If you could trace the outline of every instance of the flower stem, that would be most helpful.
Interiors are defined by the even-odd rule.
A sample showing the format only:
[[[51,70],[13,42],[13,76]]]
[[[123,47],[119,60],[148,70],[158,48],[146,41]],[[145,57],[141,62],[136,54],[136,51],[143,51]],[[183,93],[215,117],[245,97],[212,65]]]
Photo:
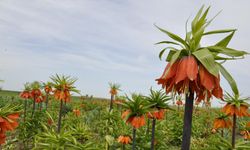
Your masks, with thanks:
[[[132,150],[135,150],[136,142],[136,128],[133,128],[133,141]]]
[[[151,150],[154,150],[154,145],[155,135],[155,131],[156,119],[154,118],[152,122],[152,131],[151,144]]]
[[[40,102],[39,105],[40,112],[42,109],[42,104],[44,103]]]
[[[46,94],[46,111],[48,107],[48,104],[49,94]]]
[[[148,117],[147,123],[147,127],[146,134],[148,135],[149,134],[150,126],[150,119]]]
[[[24,107],[24,123],[26,121],[26,117],[27,105],[27,100],[25,98]]]
[[[233,116],[233,120],[232,133],[232,146],[233,150],[235,147],[235,143],[236,129],[236,120],[237,118],[235,113]]]
[[[194,97],[194,93],[190,90],[189,94],[190,95],[186,94],[185,106],[184,123],[183,129],[182,144],[181,150],[189,150],[190,148],[191,133],[192,127],[192,121],[193,105]]]
[[[113,108],[113,102],[114,96],[115,95],[111,94],[111,98],[109,111],[111,111]]]
[[[61,100],[60,105],[59,117],[58,122],[58,128],[57,132],[60,133],[61,128],[61,124],[62,112],[63,100]]]
[[[36,96],[34,96],[33,103],[33,104],[32,117],[34,116],[36,104],[35,102]]]

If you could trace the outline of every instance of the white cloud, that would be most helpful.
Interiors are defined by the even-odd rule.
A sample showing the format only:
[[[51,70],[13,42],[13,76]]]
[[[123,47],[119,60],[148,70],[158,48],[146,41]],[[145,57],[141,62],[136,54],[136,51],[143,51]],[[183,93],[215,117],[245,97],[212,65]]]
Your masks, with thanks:
[[[7,1],[0,1],[0,77],[6,80],[4,86],[11,89],[20,89],[22,82],[33,80],[47,80],[50,75],[56,73],[60,73],[84,76],[79,78],[79,88],[83,89],[87,92],[100,96],[105,96],[107,93],[106,85],[110,80],[123,81],[125,92],[140,89],[139,91],[146,93],[150,85],[156,85],[154,79],[160,76],[164,68],[165,63],[158,60],[158,53],[161,47],[153,45],[156,42],[167,39],[165,35],[157,30],[153,25],[154,23],[173,32],[183,36],[186,19],[191,15],[191,19],[202,4],[211,5],[211,17],[223,8],[223,11],[214,21],[208,29],[227,28],[237,28],[239,29],[231,43],[232,47],[249,51],[250,47],[248,40],[250,37],[248,25],[250,21],[248,7],[250,2],[246,1],[209,1],[205,0],[201,1],[183,1],[179,0],[170,2],[162,0],[157,1],[145,0],[114,1],[102,0],[87,0],[83,1],[79,0],[74,1],[66,0],[39,0],[35,1],[27,0],[20,1],[16,0],[11,0]],[[229,63],[225,65],[233,75],[238,83],[241,91],[246,94],[250,92],[249,87],[248,72],[246,68],[250,65],[248,57],[247,59]],[[216,38],[212,37],[203,39],[203,43],[210,44],[221,38],[221,37]],[[221,83],[228,89],[229,89],[225,81]],[[98,79],[98,83],[95,83],[99,74],[103,76]],[[24,72],[23,68],[29,69],[29,73]]]

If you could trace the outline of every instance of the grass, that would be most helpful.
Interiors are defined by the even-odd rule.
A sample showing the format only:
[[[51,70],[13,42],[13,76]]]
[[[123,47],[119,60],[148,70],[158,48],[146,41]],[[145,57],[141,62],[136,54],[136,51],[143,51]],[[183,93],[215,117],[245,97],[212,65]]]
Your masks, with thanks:
[[[120,148],[120,144],[115,140],[121,135],[125,134],[132,136],[131,126],[127,125],[121,118],[122,109],[116,105],[114,105],[114,111],[110,113],[108,110],[110,100],[106,99],[93,97],[92,99],[85,97],[74,96],[71,102],[67,103],[64,109],[63,125],[66,131],[72,132],[72,137],[78,135],[78,141],[82,144],[95,143],[93,146],[97,149],[105,149],[106,143],[106,136],[109,135],[114,139],[110,145],[110,150],[116,150]],[[193,116],[192,141],[192,150],[203,150],[208,149],[217,144],[218,145],[219,138],[218,140],[219,133],[215,135],[210,132],[213,126],[213,121],[220,109],[216,108],[195,107]],[[180,148],[183,124],[183,112],[184,108],[182,106],[178,112],[177,107],[171,106],[175,111],[167,111],[165,119],[161,121],[157,121],[156,132],[156,140],[157,142],[156,149],[177,150]],[[19,149],[21,141],[26,141],[28,149],[33,149],[35,143],[34,138],[41,137],[44,130],[41,124],[47,125],[47,121],[48,117],[45,111],[41,111],[37,110],[36,117],[33,119],[30,118],[32,105],[32,100],[28,100],[28,124],[23,123],[21,120],[19,126],[14,133],[10,133],[7,142],[12,143],[9,146]],[[20,104],[22,105],[24,101],[19,98],[19,91],[9,91],[5,90],[0,92],[0,102],[3,106],[7,103]],[[139,148],[148,150],[148,144],[151,133],[149,135],[145,135],[147,129],[147,125],[138,130],[138,138],[137,143]],[[50,129],[56,127],[59,107],[59,101],[52,99],[51,103],[49,106],[48,111],[56,123],[45,132],[53,134]],[[72,111],[74,109],[79,109],[81,112],[81,117],[76,117]],[[230,130],[226,130],[226,138],[230,142],[231,134]],[[131,145],[126,145],[126,149],[131,149]],[[239,135],[236,139],[243,139]],[[9,145],[4,145],[5,150]],[[242,118],[239,122],[245,122]],[[77,134],[82,132],[82,136]],[[55,138],[50,140],[56,140]]]

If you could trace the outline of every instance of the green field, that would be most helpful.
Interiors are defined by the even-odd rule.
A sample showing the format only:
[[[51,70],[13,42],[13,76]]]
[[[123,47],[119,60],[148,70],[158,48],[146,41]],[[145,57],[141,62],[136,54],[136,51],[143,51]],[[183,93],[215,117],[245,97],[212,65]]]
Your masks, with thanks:
[[[45,111],[44,106],[41,110],[37,109],[34,118],[31,117],[32,100],[28,100],[28,109],[26,123],[23,122],[23,114],[19,120],[19,127],[13,132],[9,132],[7,139],[6,144],[1,147],[4,149],[51,149],[55,148],[68,149],[91,149],[102,150],[106,149],[115,150],[121,149],[122,145],[116,139],[121,135],[127,135],[132,137],[132,128],[121,119],[121,113],[123,112],[123,108],[115,104],[113,111],[109,112],[109,101],[97,99],[80,99],[80,97],[74,97],[73,100],[65,105],[63,111],[63,117],[62,121],[63,131],[61,134],[57,135],[56,131],[57,125],[59,106],[59,101],[52,99],[47,111]],[[225,141],[220,138],[221,130],[214,134],[211,131],[213,127],[213,120],[221,110],[207,107],[196,107],[194,111],[191,146],[192,150],[216,150],[218,145],[221,146],[225,145]],[[176,106],[171,106],[173,110],[167,111],[163,120],[157,121],[155,138],[156,143],[155,148],[161,150],[178,150],[181,143],[183,120],[183,107],[178,111]],[[150,132],[152,124],[151,120],[149,119],[147,124],[137,130],[137,138],[136,140],[138,149],[150,149],[150,140],[151,134]],[[22,109],[24,101],[18,97],[19,92],[5,91],[0,91],[0,100],[1,106],[10,102],[14,105],[19,105]],[[224,129],[224,138],[230,140],[231,135],[229,129]],[[241,128],[241,123],[245,123],[245,120],[240,119],[237,138],[241,141],[242,137],[239,133]],[[81,113],[80,116],[75,116],[72,109],[79,109]],[[125,145],[125,149],[131,149],[131,144]],[[51,125],[48,124],[48,118],[53,120]],[[77,143],[73,143],[75,139]]]

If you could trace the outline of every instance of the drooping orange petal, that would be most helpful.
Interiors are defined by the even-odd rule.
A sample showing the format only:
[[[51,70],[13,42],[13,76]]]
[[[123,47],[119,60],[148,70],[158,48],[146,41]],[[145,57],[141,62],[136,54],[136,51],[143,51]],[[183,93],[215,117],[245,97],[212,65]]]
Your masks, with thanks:
[[[183,57],[180,61],[178,65],[178,67],[176,73],[175,80],[175,84],[176,84],[178,83],[186,78],[187,78],[187,71],[188,57]]]
[[[19,114],[17,113],[13,114],[8,115],[8,119],[9,118],[13,120],[15,120],[19,118]]]
[[[248,110],[248,106],[242,104],[242,106],[241,104],[239,109],[240,113],[240,117],[247,116],[249,115],[247,111]]]
[[[0,123],[6,122],[5,121],[0,115]]]
[[[11,131],[15,129],[13,128],[11,123],[10,122],[6,120],[5,123],[5,125],[4,125],[6,128],[6,130],[11,130]]]
[[[140,118],[140,127],[145,125],[145,118],[143,114]]]
[[[226,123],[226,128],[228,128],[232,127],[232,123],[229,119]]]
[[[177,68],[179,63],[179,61],[177,61],[171,65],[169,62],[165,70],[164,71],[164,72],[161,78],[168,79],[169,79],[176,75]]]
[[[219,87],[214,89],[213,88],[212,93],[216,98],[223,99],[223,91],[221,87]]]
[[[208,90],[211,91],[213,89],[215,85],[214,80],[214,76],[207,71],[201,64],[199,67],[199,75],[201,84]]]
[[[186,69],[187,73],[187,77],[192,81],[196,79],[197,78],[198,70],[198,65],[196,59],[195,60],[194,56],[188,56],[187,61]]]
[[[123,112],[121,118],[123,119],[127,117],[127,116],[130,112],[131,111],[127,110]]]

